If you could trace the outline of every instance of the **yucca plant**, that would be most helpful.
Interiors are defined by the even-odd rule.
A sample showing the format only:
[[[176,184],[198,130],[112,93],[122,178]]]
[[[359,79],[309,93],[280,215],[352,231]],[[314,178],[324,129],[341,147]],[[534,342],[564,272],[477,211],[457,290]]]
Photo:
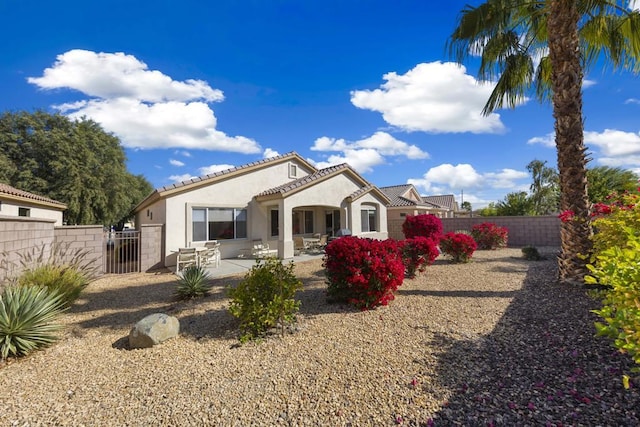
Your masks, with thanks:
[[[9,356],[22,356],[52,343],[58,338],[53,334],[62,327],[54,322],[55,318],[65,309],[62,295],[37,286],[9,286],[3,290],[0,296],[0,358],[5,359]]]
[[[209,292],[211,287],[208,282],[209,278],[209,274],[203,268],[196,266],[189,266],[182,271],[175,294],[178,299],[189,299],[204,296]]]

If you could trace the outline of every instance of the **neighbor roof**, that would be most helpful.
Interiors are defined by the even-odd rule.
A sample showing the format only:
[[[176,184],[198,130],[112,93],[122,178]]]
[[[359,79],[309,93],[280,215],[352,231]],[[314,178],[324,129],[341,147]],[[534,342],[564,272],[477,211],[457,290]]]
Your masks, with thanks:
[[[63,210],[67,208],[67,205],[61,202],[49,198],[25,191],[17,189],[7,184],[0,183],[0,197],[17,201],[25,202],[54,208],[59,210]]]
[[[429,203],[448,209],[455,211],[459,209],[454,195],[450,194],[449,195],[423,196],[422,198],[424,202]]]

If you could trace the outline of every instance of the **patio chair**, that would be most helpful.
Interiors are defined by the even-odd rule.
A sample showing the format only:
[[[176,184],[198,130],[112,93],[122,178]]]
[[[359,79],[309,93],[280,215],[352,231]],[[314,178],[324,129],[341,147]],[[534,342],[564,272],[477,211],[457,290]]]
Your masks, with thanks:
[[[217,268],[220,264],[221,258],[220,249],[220,245],[217,241],[205,242],[205,247],[206,249],[199,254],[200,258],[200,266],[207,266],[212,265]]]
[[[293,236],[294,246],[294,255],[299,255],[302,253],[306,252],[308,248],[306,243],[303,237],[301,236],[295,236],[294,238]]]
[[[274,256],[277,254],[277,250],[273,249],[270,249],[268,243],[264,243],[261,239],[253,240],[251,252],[253,258],[261,258],[269,256]]]
[[[190,266],[198,266],[198,260],[196,250],[196,248],[179,248],[177,256],[176,269],[176,273],[177,273],[186,268]]]

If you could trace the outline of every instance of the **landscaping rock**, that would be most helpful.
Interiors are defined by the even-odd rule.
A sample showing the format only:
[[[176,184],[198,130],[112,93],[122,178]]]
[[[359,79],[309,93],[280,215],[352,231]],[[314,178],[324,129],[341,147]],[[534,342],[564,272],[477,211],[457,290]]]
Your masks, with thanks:
[[[148,316],[139,321],[132,329],[129,335],[129,344],[130,348],[148,348],[174,337],[178,335],[180,326],[177,318],[161,313],[156,313]]]

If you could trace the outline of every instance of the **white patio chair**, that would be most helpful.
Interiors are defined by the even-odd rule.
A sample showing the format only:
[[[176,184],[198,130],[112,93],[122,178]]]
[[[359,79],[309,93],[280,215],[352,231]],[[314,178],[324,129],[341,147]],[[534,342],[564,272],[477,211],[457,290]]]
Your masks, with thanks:
[[[186,268],[190,266],[198,266],[198,256],[197,258],[196,248],[179,248],[177,256],[176,269],[176,273],[177,273]]]
[[[200,252],[200,266],[207,266],[211,265],[217,268],[220,266],[221,257],[220,248],[220,244],[217,242],[206,242],[205,245],[206,250]]]

